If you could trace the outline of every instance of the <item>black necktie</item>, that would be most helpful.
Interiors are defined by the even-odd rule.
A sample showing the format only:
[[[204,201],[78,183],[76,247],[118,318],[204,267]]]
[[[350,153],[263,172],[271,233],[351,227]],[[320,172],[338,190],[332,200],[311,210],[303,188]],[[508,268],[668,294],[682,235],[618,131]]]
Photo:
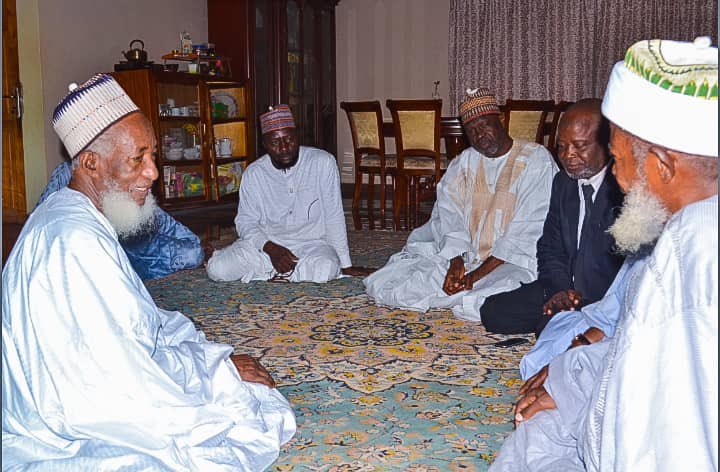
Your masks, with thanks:
[[[591,211],[593,206],[592,196],[594,192],[592,185],[588,184],[583,184],[581,187],[584,199],[585,209],[579,244],[574,266],[574,288],[582,294],[584,295],[586,288],[584,282],[588,274],[583,274],[581,273],[584,267],[584,261],[583,240],[587,238],[587,234],[591,231],[590,224]]]
[[[592,196],[594,192],[592,185],[588,184],[583,184],[581,187],[584,199],[585,206],[585,210],[582,229],[581,230],[581,242],[582,240],[582,234],[586,233],[586,228],[589,222],[590,217],[593,204]]]

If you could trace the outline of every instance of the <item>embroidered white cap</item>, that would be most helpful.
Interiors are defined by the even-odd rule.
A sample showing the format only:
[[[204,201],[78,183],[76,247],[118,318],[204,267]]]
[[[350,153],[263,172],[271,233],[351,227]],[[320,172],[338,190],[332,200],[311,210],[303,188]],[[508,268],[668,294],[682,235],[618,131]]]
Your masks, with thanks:
[[[718,47],[712,47],[709,38],[701,37],[692,42],[682,42],[659,40],[646,40],[635,43],[628,50],[624,61],[615,64],[606,89],[602,105],[602,113],[616,125],[646,141],[689,154],[718,157]]]
[[[79,86],[74,83],[69,85],[69,92],[54,110],[52,122],[55,131],[63,143],[70,157],[74,158],[83,150],[99,135],[112,125],[127,115],[139,109],[113,77],[107,74],[97,74]]]

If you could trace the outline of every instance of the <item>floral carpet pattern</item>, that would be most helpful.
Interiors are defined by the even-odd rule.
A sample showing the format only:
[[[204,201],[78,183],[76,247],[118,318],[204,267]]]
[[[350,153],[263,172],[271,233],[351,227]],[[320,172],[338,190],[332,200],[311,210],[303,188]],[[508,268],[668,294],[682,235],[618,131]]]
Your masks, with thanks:
[[[237,351],[260,357],[294,407],[298,422],[298,433],[284,448],[272,470],[343,471],[371,471],[400,470],[413,471],[486,470],[503,441],[512,429],[512,408],[521,382],[517,367],[529,344],[511,348],[495,348],[493,344],[507,337],[485,333],[481,324],[456,319],[449,310],[431,310],[425,314],[376,306],[365,296],[361,278],[342,278],[326,284],[253,282],[248,284],[211,282],[201,268],[146,283],[160,307],[181,311],[192,318],[210,340],[232,344]],[[408,233],[377,231],[348,231],[354,264],[377,267],[403,246]],[[219,247],[231,241],[232,237],[217,243]]]

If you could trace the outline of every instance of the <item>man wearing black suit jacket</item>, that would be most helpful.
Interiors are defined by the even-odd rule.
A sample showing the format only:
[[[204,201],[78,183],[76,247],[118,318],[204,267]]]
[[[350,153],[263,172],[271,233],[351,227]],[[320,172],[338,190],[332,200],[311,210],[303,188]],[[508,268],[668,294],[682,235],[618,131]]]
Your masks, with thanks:
[[[558,134],[558,157],[565,171],[556,173],[553,183],[551,200],[542,235],[537,244],[538,279],[515,290],[489,297],[481,309],[481,320],[488,331],[510,334],[535,332],[538,336],[550,317],[561,311],[574,310],[601,299],[612,282],[623,261],[622,257],[613,252],[614,240],[607,230],[612,225],[623,202],[623,195],[610,169],[611,164],[608,149],[609,133],[608,124],[601,114],[601,100],[587,99],[577,102],[568,109],[560,122]]]

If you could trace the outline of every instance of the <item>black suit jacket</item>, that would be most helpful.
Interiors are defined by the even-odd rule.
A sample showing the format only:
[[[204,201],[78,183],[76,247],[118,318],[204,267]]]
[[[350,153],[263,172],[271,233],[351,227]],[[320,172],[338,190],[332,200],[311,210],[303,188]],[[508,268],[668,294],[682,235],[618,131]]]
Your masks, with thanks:
[[[545,300],[561,290],[575,289],[574,276],[576,282],[581,279],[586,290],[582,294],[582,305],[593,303],[602,298],[613,280],[622,263],[624,258],[614,253],[614,238],[606,231],[615,220],[623,202],[624,197],[609,167],[604,179],[596,194],[589,222],[590,228],[582,228],[586,238],[581,247],[576,250],[580,203],[577,181],[572,179],[562,170],[557,173],[553,181],[551,200],[542,235],[537,244],[538,278],[543,287]],[[575,264],[578,251],[584,251],[576,269]]]

